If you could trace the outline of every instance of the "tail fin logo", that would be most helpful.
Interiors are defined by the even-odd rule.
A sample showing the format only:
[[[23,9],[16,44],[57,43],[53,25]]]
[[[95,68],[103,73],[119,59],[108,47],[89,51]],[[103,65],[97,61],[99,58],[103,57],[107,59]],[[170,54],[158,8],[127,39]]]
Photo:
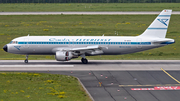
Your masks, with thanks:
[[[159,21],[166,26],[167,26],[166,21],[167,23],[168,19],[156,19]]]

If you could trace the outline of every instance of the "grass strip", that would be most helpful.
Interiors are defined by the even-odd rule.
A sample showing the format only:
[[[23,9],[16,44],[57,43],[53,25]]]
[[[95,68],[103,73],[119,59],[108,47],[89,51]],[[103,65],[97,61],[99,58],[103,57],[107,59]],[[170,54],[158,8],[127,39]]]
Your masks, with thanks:
[[[161,11],[164,9],[171,9],[174,11],[179,11],[180,9],[180,3],[8,3],[10,4],[6,3],[8,4],[0,4],[0,12],[31,12],[46,11],[50,12],[51,11]]]
[[[64,101],[91,101],[91,100],[85,92],[84,90],[78,81],[77,78],[70,76],[54,74],[33,73],[10,72],[1,72],[0,75],[0,80],[1,78],[0,84],[1,88],[0,89],[0,100],[3,101],[55,101],[59,100]]]

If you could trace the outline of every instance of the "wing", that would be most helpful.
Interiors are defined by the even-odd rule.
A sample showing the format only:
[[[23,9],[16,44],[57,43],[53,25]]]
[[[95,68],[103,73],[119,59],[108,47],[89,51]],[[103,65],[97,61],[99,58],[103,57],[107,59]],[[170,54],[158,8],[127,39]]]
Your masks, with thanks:
[[[102,50],[102,48],[105,48],[103,47],[101,47],[97,45],[92,46],[80,47],[73,47],[75,48],[69,47],[65,47],[57,48],[53,49],[53,52],[60,51],[65,51],[72,52],[74,55],[79,56],[83,54],[90,55],[99,55],[104,53]]]

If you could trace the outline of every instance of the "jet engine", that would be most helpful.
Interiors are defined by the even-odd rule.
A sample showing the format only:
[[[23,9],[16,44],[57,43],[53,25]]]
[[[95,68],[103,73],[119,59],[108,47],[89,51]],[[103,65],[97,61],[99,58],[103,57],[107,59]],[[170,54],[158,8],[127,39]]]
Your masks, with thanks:
[[[73,56],[72,52],[64,51],[57,51],[55,57],[57,61],[67,61],[72,59],[73,57]]]

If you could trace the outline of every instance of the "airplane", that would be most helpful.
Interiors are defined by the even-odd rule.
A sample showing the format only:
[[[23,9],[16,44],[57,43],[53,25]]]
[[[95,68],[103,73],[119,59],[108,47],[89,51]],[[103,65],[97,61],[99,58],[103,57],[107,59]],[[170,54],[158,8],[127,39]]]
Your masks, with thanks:
[[[84,65],[85,64],[89,63],[85,56],[104,55],[119,55],[132,53],[160,47],[175,43],[175,39],[165,38],[168,27],[171,15],[172,10],[166,10],[166,9],[162,11],[150,25],[141,35],[137,36],[84,36],[31,36],[27,36],[19,37],[14,39],[3,47],[4,51],[15,54],[22,54],[26,55],[26,59],[23,61],[28,64],[28,55],[55,55],[55,59],[58,61],[68,61],[74,58],[82,57],[81,61]]]

